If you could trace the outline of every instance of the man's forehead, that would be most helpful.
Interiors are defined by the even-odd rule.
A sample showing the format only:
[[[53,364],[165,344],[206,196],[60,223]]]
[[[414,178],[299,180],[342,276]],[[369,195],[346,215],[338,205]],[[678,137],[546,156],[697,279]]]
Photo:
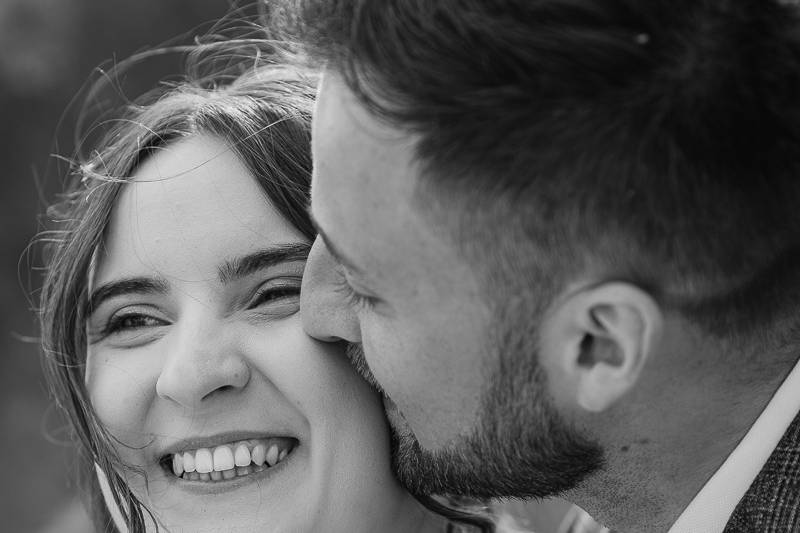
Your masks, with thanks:
[[[320,195],[326,197],[355,196],[365,191],[369,193],[383,192],[388,195],[404,194],[414,177],[414,171],[412,167],[415,138],[403,130],[376,118],[366,106],[351,90],[339,74],[329,70],[323,76],[314,117],[314,129],[312,138],[314,167],[312,182],[312,206]],[[353,207],[348,198],[340,208]],[[372,202],[380,202],[381,196],[373,195]],[[325,223],[324,217],[314,211],[321,223]]]
[[[363,121],[359,119],[359,115],[363,115],[362,104],[350,89],[342,76],[335,71],[328,69],[322,76],[319,83],[314,112],[313,121],[315,135],[321,127],[324,130],[329,130],[337,126],[348,129],[361,126]],[[333,140],[338,142],[339,139],[316,138],[324,141]]]
[[[330,68],[326,68],[320,77],[318,87],[317,103],[323,102],[327,103],[331,99],[339,101],[339,103],[343,103],[355,98],[355,96],[349,88],[343,76],[337,71]]]
[[[415,137],[376,118],[352,92],[339,74],[327,71],[321,83],[321,91],[314,117],[313,150],[314,166],[311,195],[311,213],[332,255],[349,259],[352,265],[367,272],[375,268],[386,268],[398,245],[408,237],[419,232],[421,228],[409,228],[419,224],[419,216],[412,204],[418,170],[414,155]]]
[[[408,130],[383,118],[379,118],[362,97],[355,93],[342,75],[333,69],[327,69],[321,77],[318,89],[313,124],[329,128],[335,123],[343,129],[375,141],[376,148],[391,147],[397,144],[415,144],[417,136]],[[360,83],[358,91],[369,95],[370,102],[381,105],[381,97],[373,92],[368,84]],[[355,140],[347,136],[346,140]],[[363,143],[363,138],[357,141]],[[390,107],[387,103],[386,108]]]

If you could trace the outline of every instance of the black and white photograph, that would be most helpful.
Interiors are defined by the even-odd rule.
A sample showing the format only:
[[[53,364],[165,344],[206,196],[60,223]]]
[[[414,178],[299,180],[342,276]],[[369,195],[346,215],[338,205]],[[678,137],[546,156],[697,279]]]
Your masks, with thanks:
[[[0,103],[7,128],[0,145],[4,155],[0,337],[2,345],[2,531],[41,533],[525,533],[800,533],[800,3],[796,0],[300,0],[0,0]]]

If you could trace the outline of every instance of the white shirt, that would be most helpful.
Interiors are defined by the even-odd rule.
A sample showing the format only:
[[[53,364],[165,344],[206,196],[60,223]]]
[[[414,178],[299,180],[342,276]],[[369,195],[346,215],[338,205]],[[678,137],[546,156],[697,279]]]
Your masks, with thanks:
[[[670,529],[668,533],[722,533],[735,508],[766,463],[800,409],[800,362],[798,362],[773,396],[769,403],[741,441],[721,466],[697,494]]]

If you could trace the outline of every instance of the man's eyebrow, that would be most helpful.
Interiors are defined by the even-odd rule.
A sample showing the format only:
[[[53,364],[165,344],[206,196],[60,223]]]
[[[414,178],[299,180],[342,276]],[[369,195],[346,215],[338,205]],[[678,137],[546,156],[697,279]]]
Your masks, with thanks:
[[[362,270],[358,267],[342,253],[338,249],[328,237],[317,222],[313,215],[309,212],[312,225],[316,231],[318,235],[325,245],[328,251],[334,259],[336,261],[347,269],[356,274],[362,274]]]
[[[227,260],[219,267],[218,272],[219,279],[223,283],[228,283],[235,280],[240,279],[259,271],[268,268],[284,263],[302,261],[307,259],[311,247],[309,243],[298,242],[273,246],[239,257]]]
[[[111,298],[128,294],[163,294],[169,291],[169,284],[164,280],[159,278],[139,277],[132,277],[117,280],[101,285],[91,293],[88,304],[88,312],[90,313],[105,301]]]

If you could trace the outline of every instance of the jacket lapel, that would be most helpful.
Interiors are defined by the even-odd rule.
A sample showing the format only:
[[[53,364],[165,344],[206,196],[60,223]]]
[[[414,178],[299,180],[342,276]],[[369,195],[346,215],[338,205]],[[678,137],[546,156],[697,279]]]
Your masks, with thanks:
[[[800,532],[800,414],[799,412],[767,462],[735,509],[723,533],[791,533]]]

